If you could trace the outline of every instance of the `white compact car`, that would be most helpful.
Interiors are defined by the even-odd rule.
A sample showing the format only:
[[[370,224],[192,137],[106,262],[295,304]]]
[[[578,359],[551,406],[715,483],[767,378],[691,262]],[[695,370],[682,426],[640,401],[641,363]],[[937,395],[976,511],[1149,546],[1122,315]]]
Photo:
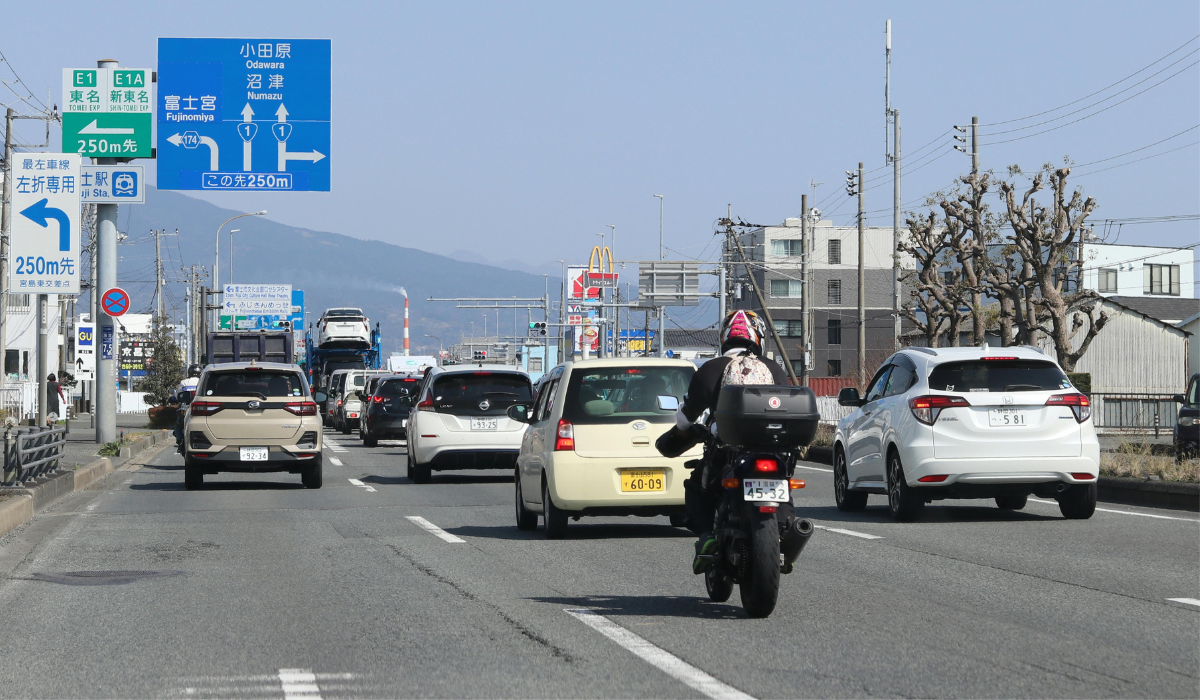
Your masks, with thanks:
[[[988,348],[987,344],[980,348],[907,348],[890,357],[873,377],[863,398],[854,387],[841,390],[839,404],[857,408],[837,426],[834,441],[835,498],[839,509],[847,511],[864,509],[870,493],[887,494],[892,515],[901,522],[917,519],[926,503],[934,500],[994,498],[1000,509],[1020,510],[1030,494],[1057,500],[1066,519],[1089,519],[1096,508],[1099,449],[1088,397],[1074,388],[1057,363],[1033,347]]]
[[[674,406],[684,395],[697,367],[690,361],[653,358],[615,358],[572,362],[558,366],[541,379],[535,404],[523,417],[530,425],[522,444],[516,472],[515,497],[516,524],[519,529],[534,530],[541,513],[547,538],[559,538],[566,534],[568,519],[586,516],[669,516],[674,526],[685,524],[684,481],[691,473],[687,462],[703,455],[699,445],[678,458],[664,458],[654,446],[655,440],[675,423]],[[672,397],[670,401],[660,401],[660,397]]]
[[[360,308],[332,308],[326,310],[318,321],[318,346],[323,349],[365,349],[371,347],[371,337],[369,321]]]
[[[417,393],[419,400],[407,420],[408,477],[419,484],[429,482],[433,470],[513,469],[526,427],[524,423],[508,417],[507,408],[515,404],[531,404],[532,386],[527,373],[505,366],[460,365],[447,367],[434,367],[427,370]]]

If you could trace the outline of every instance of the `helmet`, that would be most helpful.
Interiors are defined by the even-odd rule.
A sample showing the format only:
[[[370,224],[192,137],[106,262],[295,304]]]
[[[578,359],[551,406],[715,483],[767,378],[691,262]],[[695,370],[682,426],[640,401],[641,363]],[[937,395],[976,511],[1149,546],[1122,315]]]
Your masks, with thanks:
[[[721,326],[721,349],[722,353],[738,347],[744,348],[756,354],[761,354],[763,339],[766,333],[766,326],[756,312],[745,310],[735,310],[727,315]]]
[[[188,377],[199,377],[203,367],[199,364],[191,364],[188,369]]]

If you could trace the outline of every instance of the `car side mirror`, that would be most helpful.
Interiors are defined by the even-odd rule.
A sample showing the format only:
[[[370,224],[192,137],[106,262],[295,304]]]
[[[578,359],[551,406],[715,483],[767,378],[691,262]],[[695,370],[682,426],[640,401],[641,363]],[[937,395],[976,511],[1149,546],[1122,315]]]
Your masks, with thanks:
[[[328,400],[328,396],[326,393],[321,391],[313,392],[313,400],[318,403],[322,403]]]
[[[845,387],[839,391],[838,398],[838,404],[842,406],[858,407],[863,405],[863,402],[856,387]]]
[[[1172,395],[1172,401],[1176,402],[1181,404],[1186,402],[1184,395],[1180,394]]]
[[[508,407],[505,414],[512,420],[524,423],[530,422],[530,406],[523,404],[515,404]]]
[[[679,407],[679,402],[678,398],[672,395],[659,395],[657,398],[657,406],[660,411],[676,411]]]

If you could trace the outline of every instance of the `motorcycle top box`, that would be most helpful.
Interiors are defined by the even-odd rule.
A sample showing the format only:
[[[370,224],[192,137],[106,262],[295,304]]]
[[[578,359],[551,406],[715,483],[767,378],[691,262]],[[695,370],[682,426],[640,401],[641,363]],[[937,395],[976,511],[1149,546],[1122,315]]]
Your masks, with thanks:
[[[788,449],[808,445],[815,436],[820,417],[813,391],[806,387],[763,385],[729,385],[721,389],[716,412],[716,422],[719,438],[724,444],[779,449]]]

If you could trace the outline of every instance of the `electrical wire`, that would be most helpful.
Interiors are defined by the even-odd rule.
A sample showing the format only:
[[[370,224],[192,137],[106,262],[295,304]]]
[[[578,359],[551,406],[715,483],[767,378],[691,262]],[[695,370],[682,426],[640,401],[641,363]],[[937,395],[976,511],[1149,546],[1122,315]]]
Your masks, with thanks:
[[[13,81],[0,79],[0,83],[3,83],[13,95],[22,102],[39,112],[44,116],[48,116],[50,112],[50,108],[37,97],[24,82],[21,78],[5,55],[0,50],[0,62],[5,64],[14,77]],[[27,96],[22,96],[11,87],[14,82],[25,89]],[[8,105],[0,101],[0,105],[8,107]],[[28,102],[31,98],[37,105]]]
[[[1109,170],[1122,167],[1166,155],[1176,151],[1200,145],[1200,141],[1197,141],[1174,148],[1152,155],[1103,168],[1082,173],[1072,175],[1073,178],[1085,177]]]

